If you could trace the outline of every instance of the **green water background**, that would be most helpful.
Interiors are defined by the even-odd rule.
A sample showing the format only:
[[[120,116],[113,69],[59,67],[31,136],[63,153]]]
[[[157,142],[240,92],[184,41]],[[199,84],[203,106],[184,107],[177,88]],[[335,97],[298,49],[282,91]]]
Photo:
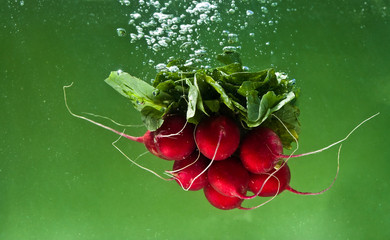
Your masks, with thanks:
[[[101,81],[113,70],[122,69],[138,76],[152,77],[156,70],[142,62],[149,60],[126,39],[117,36],[116,28],[126,26],[130,10],[113,1],[2,1],[0,11],[0,74],[0,239],[259,239],[385,239],[390,237],[389,150],[387,140],[389,135],[390,79],[390,6],[389,1],[317,1],[279,1],[282,16],[279,21],[277,34],[270,36],[270,47],[277,46],[273,55],[253,55],[254,46],[249,43],[242,46],[243,61],[253,69],[267,68],[272,64],[289,73],[303,90],[300,101],[302,131],[299,153],[320,148],[343,137],[362,120],[377,112],[382,113],[361,128],[343,145],[339,178],[331,191],[319,196],[299,196],[285,191],[268,205],[253,211],[220,211],[209,205],[202,192],[184,192],[173,182],[165,182],[130,164],[111,144],[117,138],[113,134],[69,115],[64,106],[62,87],[74,81],[74,86],[68,91],[69,103],[74,111],[80,113],[84,111],[104,115],[128,124],[141,124],[139,116],[125,99]],[[323,153],[290,161],[292,186],[303,191],[318,191],[328,186],[335,175],[337,148]],[[147,155],[139,160],[148,167],[161,170],[170,168],[171,163]],[[146,149],[139,144],[121,140],[119,146],[133,159]],[[138,136],[144,132],[144,128],[131,128],[126,131]],[[259,199],[247,202],[247,206],[261,203]],[[259,7],[259,1],[252,1],[252,10]]]

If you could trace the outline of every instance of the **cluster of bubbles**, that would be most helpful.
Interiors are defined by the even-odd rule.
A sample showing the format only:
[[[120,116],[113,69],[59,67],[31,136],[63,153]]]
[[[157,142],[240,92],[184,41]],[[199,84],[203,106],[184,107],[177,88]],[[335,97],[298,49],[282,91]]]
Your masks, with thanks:
[[[249,5],[242,2],[217,0],[197,1],[176,1],[140,0],[134,3],[127,0],[119,0],[120,4],[129,8],[129,26],[125,28],[117,28],[118,37],[129,37],[131,43],[135,45],[136,50],[147,49],[152,57],[145,63],[155,67],[158,71],[166,69],[167,60],[180,57],[186,59],[185,66],[198,66],[207,68],[213,60],[215,55],[223,50],[240,50],[243,43],[240,36],[249,36],[252,42],[265,46],[270,44],[261,33],[268,31],[276,32],[279,18],[276,13],[278,4],[276,1],[258,0],[256,4]],[[154,60],[161,61],[161,57],[165,58],[165,64]]]

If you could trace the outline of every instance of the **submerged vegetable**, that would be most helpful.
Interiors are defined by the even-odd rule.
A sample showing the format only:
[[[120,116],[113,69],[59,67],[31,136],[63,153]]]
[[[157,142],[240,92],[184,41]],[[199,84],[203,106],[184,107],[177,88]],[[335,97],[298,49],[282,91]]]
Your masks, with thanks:
[[[171,178],[165,179],[152,170],[144,167],[128,158],[134,164],[165,180],[175,180],[185,190],[195,191],[203,188],[206,198],[214,207],[225,210],[236,208],[246,210],[254,209],[268,202],[250,208],[242,207],[243,201],[259,197],[274,197],[285,190],[302,195],[316,195],[327,191],[330,187],[320,192],[314,193],[297,191],[289,186],[291,175],[287,162],[291,157],[298,157],[318,153],[346,140],[350,134],[362,124],[377,115],[372,116],[361,123],[348,134],[346,138],[317,151],[295,155],[283,155],[283,148],[291,149],[293,141],[297,143],[300,130],[299,109],[296,104],[299,92],[294,79],[290,80],[286,74],[277,72],[271,68],[259,71],[250,72],[245,69],[237,52],[227,51],[216,57],[225,65],[214,68],[192,68],[185,65],[183,61],[171,61],[165,70],[159,72],[151,84],[122,71],[112,72],[105,81],[123,96],[127,97],[138,111],[147,130],[143,137],[134,137],[120,132],[95,121],[71,112],[66,102],[65,87],[64,91],[65,103],[70,113],[74,116],[88,121],[131,140],[144,143],[149,152],[162,159],[175,160],[171,171],[164,172]],[[121,153],[127,157],[116,145],[112,143]],[[254,193],[248,196],[248,192]],[[282,162],[282,166],[277,166]]]

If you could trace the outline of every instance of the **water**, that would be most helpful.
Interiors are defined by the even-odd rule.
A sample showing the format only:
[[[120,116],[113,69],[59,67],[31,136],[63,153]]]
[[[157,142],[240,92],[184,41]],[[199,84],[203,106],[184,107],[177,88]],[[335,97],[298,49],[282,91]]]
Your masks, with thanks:
[[[140,1],[12,1],[2,1],[0,11],[0,32],[1,42],[0,69],[2,76],[0,87],[0,198],[0,239],[183,239],[237,239],[241,237],[276,239],[386,239],[390,231],[382,226],[389,225],[389,177],[388,173],[390,152],[386,144],[389,133],[390,49],[389,3],[385,1],[323,1],[315,3],[304,1]],[[259,70],[272,66],[294,78],[302,90],[300,101],[302,131],[299,153],[320,148],[345,136],[358,122],[380,110],[381,115],[361,128],[342,146],[340,176],[332,190],[321,196],[304,197],[285,192],[265,207],[252,211],[219,211],[209,205],[201,192],[184,192],[174,183],[167,183],[130,164],[111,144],[117,136],[68,115],[63,103],[62,86],[75,82],[68,92],[69,105],[76,113],[89,112],[110,117],[124,124],[141,124],[139,115],[126,100],[103,82],[110,71],[123,70],[150,82],[157,71],[165,70],[168,59],[181,57],[201,66],[215,66],[214,54],[221,52],[223,48],[234,48],[241,52],[243,62],[250,70]],[[292,186],[303,191],[317,191],[329,185],[335,175],[337,148],[319,155],[291,160]],[[142,145],[121,140],[117,145],[133,159],[146,151]],[[136,161],[157,170],[170,169],[171,163],[146,155]],[[128,128],[125,132],[141,136],[144,128]],[[247,206],[261,203],[260,199],[246,202]]]

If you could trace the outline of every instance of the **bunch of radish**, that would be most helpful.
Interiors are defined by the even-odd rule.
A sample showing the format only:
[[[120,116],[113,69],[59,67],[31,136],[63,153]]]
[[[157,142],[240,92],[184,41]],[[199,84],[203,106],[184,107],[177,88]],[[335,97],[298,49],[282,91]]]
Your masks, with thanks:
[[[183,190],[195,191],[203,189],[206,198],[212,206],[225,210],[238,208],[245,210],[255,209],[263,204],[252,207],[243,207],[243,201],[260,197],[272,197],[269,201],[286,190],[303,195],[316,195],[327,191],[334,184],[318,193],[300,192],[290,187],[291,174],[287,163],[290,158],[318,153],[344,141],[362,124],[379,114],[373,115],[359,124],[345,138],[317,151],[296,155],[283,155],[283,148],[292,148],[291,143],[295,142],[298,148],[298,137],[300,126],[298,119],[299,110],[295,103],[300,91],[295,86],[295,80],[289,80],[286,75],[270,69],[254,72],[245,72],[238,54],[234,52],[226,52],[217,59],[227,65],[213,69],[191,69],[175,60],[166,66],[176,71],[167,70],[158,73],[152,85],[121,71],[112,72],[106,82],[121,94],[130,99],[136,109],[141,113],[141,117],[148,131],[141,137],[134,137],[72,112],[68,106],[65,89],[70,86],[64,86],[64,94],[65,104],[70,114],[113,132],[128,139],[144,144],[150,153],[161,159],[173,161],[172,169],[164,171],[169,178],[164,178],[152,170],[144,167],[129,158],[134,164],[166,180],[175,180]],[[116,140],[112,145],[126,156],[115,144]]]
[[[221,115],[211,117],[203,120],[196,126],[186,122],[184,117],[174,115],[166,118],[163,125],[154,132],[147,132],[142,138],[136,138],[123,134],[127,138],[144,143],[148,150],[154,155],[166,160],[174,160],[172,171],[167,171],[184,190],[196,191],[203,189],[207,199],[214,207],[225,210],[237,208],[248,209],[240,206],[245,199],[251,199],[257,196],[264,197],[270,197],[275,196],[287,189],[300,194],[306,194],[293,190],[289,185],[291,176],[288,165],[282,159],[290,156],[282,155],[283,147],[279,138],[271,129],[260,127],[250,130],[241,138],[244,129],[240,129],[239,124],[231,118]],[[252,192],[251,197],[246,194]]]

